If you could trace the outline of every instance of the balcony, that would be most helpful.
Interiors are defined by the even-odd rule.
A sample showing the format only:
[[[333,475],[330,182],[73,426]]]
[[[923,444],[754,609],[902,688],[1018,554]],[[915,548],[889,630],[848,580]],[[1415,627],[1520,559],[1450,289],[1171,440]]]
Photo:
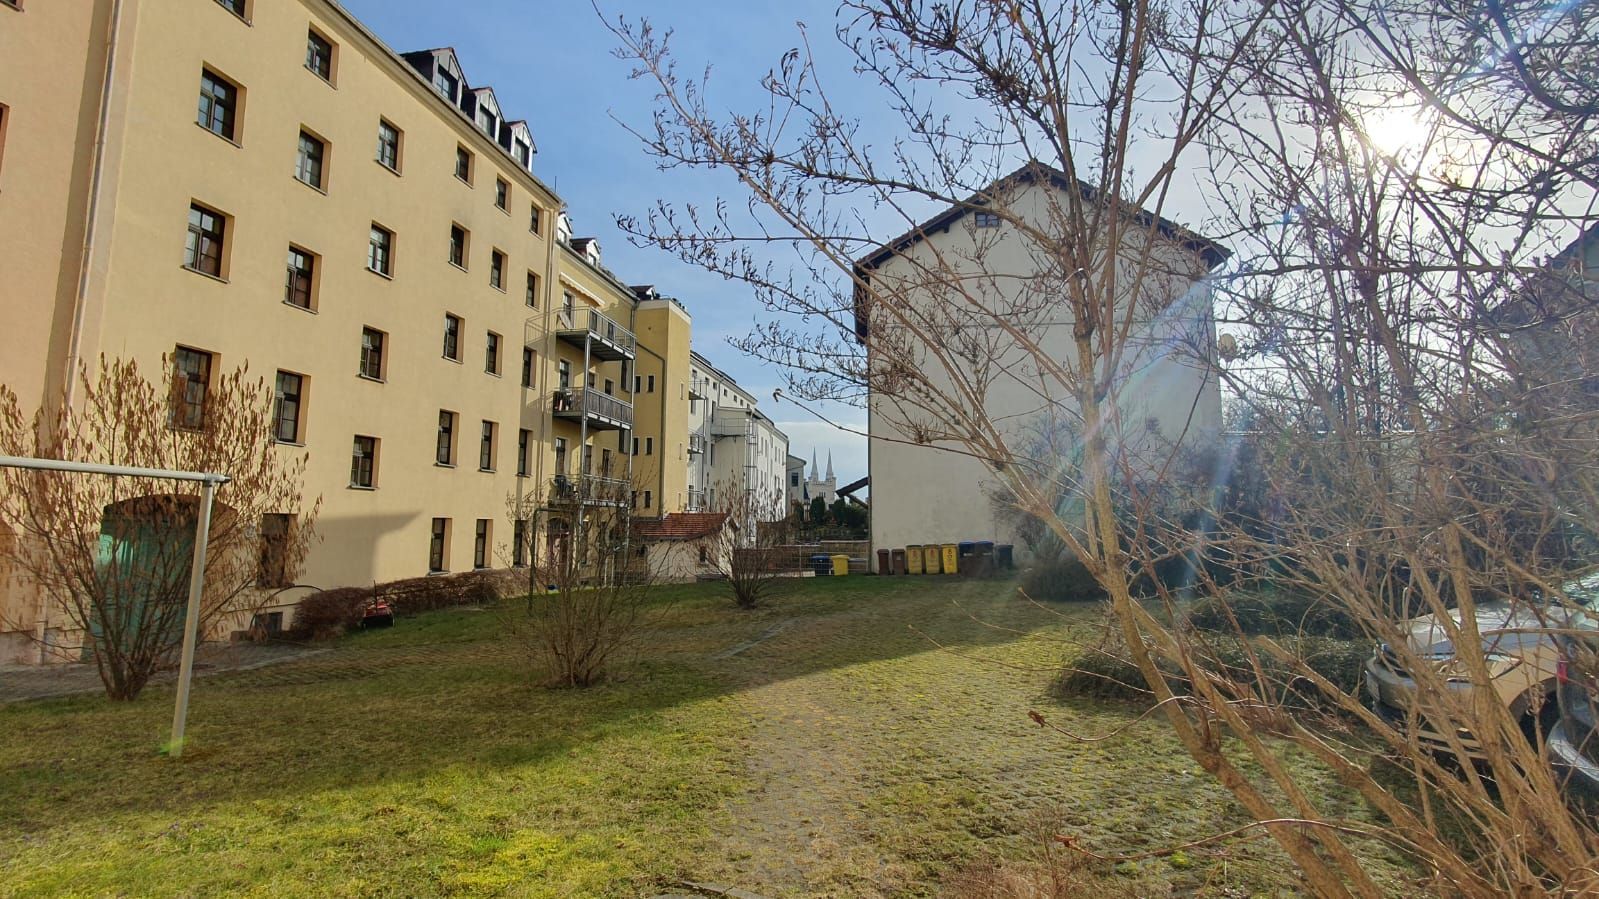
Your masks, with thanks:
[[[554,393],[552,403],[552,413],[555,418],[577,422],[587,422],[591,429],[602,430],[630,429],[633,422],[633,406],[627,402],[593,388],[559,390]]]
[[[750,435],[753,425],[753,421],[749,412],[740,410],[729,412],[720,412],[710,421],[710,433],[713,438],[740,437],[746,437]]]
[[[690,399],[707,399],[709,394],[710,386],[710,380],[707,376],[701,375],[691,378],[688,389],[688,394]]]
[[[556,334],[557,338],[579,348],[587,347],[590,358],[607,361],[630,360],[634,358],[636,345],[634,334],[610,318],[593,309],[576,310],[573,323],[560,322]]]
[[[691,454],[704,454],[706,451],[707,440],[704,434],[696,433],[689,434],[687,450]]]
[[[705,490],[698,490],[691,488],[688,491],[687,503],[685,511],[692,512],[702,512],[708,510],[707,498]]]
[[[561,506],[590,505],[619,507],[629,504],[631,496],[630,482],[625,479],[584,474],[580,475],[556,475],[551,482],[548,503],[551,507]]]

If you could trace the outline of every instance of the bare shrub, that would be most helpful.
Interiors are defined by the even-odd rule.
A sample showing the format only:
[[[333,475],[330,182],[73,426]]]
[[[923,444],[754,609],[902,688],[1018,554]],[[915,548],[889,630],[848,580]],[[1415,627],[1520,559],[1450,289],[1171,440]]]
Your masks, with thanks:
[[[226,474],[231,480],[216,490],[199,623],[202,639],[233,618],[246,618],[268,598],[260,583],[291,583],[309,547],[320,498],[307,502],[302,494],[306,456],[273,442],[274,396],[271,387],[242,368],[201,383],[173,374],[173,361],[164,357],[160,378],[148,380],[133,361],[101,359],[95,372],[82,368],[78,397],[26,418],[15,393],[0,384],[0,453],[124,466]],[[181,645],[200,486],[145,477],[112,477],[0,468],[0,518],[18,537],[17,569],[80,630],[110,699],[132,700]],[[262,524],[266,515],[289,515],[289,527],[269,545]]]

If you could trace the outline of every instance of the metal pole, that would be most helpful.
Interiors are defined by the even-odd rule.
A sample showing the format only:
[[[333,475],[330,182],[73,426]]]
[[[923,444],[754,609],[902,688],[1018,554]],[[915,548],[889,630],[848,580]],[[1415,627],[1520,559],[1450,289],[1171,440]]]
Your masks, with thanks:
[[[207,548],[215,487],[214,481],[203,481],[201,503],[197,526],[185,622],[185,628],[171,738],[168,749],[169,757],[179,757],[182,752],[196,645],[198,641],[198,632]]]

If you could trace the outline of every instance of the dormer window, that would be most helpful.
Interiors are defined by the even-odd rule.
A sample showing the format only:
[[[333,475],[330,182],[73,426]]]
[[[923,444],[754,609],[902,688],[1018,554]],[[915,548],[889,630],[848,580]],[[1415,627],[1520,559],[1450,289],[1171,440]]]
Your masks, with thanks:
[[[481,128],[491,137],[497,138],[498,132],[498,121],[497,116],[486,108],[480,107],[478,113],[478,122]]]
[[[520,139],[516,139],[513,143],[513,154],[515,159],[525,168],[531,167],[531,149],[528,143]]]
[[[434,85],[442,94],[453,102],[456,101],[459,87],[459,81],[455,76],[441,66],[435,69],[433,80]]]
[[[974,217],[976,228],[998,228],[1001,224],[999,214],[992,212],[976,212]]]

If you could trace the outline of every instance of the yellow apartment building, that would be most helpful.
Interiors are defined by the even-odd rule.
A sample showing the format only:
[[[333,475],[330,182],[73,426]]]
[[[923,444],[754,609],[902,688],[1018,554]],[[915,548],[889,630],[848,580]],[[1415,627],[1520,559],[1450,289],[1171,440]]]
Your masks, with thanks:
[[[558,362],[583,358],[574,332],[585,324],[550,298],[566,267],[552,234],[562,202],[532,171],[534,143],[527,126],[500,109],[491,88],[471,85],[450,49],[397,55],[336,4],[322,0],[75,0],[0,0],[0,221],[7,224],[0,376],[28,404],[52,403],[80,362],[103,355],[134,359],[148,372],[171,356],[201,403],[208,385],[246,361],[278,388],[278,439],[294,452],[310,451],[306,493],[323,498],[316,543],[298,582],[322,588],[512,564],[508,499],[542,491],[558,468],[557,439],[569,440],[566,459],[615,448],[616,431],[551,412]],[[0,662],[38,654],[31,637],[53,638],[62,623],[47,603],[14,587],[0,596]],[[597,371],[624,358],[614,341],[589,353]],[[298,597],[292,590],[278,598],[280,615]]]

